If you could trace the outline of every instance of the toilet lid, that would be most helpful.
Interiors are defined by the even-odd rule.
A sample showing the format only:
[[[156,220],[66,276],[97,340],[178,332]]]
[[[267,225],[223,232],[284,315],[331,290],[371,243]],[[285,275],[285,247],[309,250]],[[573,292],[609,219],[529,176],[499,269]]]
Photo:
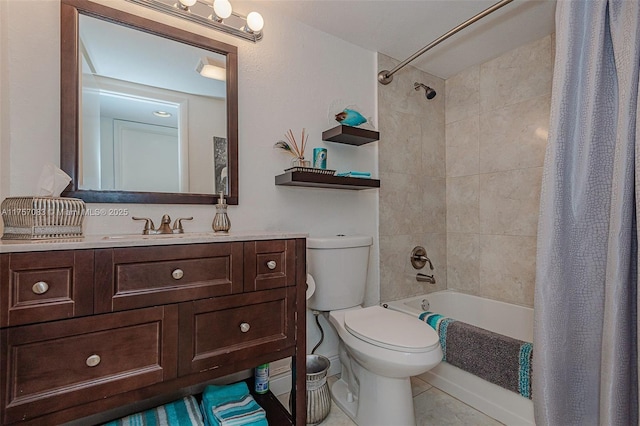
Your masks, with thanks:
[[[435,330],[426,323],[406,314],[377,306],[345,312],[344,320],[345,328],[353,335],[360,339],[384,348],[408,352],[420,352],[432,349],[439,345],[439,337]]]

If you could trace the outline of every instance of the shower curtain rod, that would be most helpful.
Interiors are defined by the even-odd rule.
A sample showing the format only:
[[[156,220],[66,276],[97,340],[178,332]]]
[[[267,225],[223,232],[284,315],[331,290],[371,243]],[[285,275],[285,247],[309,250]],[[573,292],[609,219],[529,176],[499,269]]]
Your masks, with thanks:
[[[443,41],[470,25],[513,1],[514,0],[502,0],[488,8],[447,32],[424,47],[402,62],[391,70],[383,70],[378,73],[378,80],[381,84],[386,85],[390,83],[393,79],[393,75],[398,71],[423,54]]]

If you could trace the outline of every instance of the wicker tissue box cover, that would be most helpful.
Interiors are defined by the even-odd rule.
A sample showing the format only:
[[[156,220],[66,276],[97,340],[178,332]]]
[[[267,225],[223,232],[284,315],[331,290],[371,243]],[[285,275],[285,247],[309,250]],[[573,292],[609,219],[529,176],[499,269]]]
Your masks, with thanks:
[[[57,238],[82,237],[82,225],[86,210],[84,201],[79,199],[60,197],[36,197],[8,197],[0,205],[0,211],[4,226],[3,240],[31,240]]]

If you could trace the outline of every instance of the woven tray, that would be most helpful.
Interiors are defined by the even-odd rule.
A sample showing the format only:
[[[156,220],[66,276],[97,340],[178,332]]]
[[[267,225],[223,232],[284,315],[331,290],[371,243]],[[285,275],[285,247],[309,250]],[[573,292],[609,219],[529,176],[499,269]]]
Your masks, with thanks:
[[[83,200],[73,198],[57,197],[8,197],[0,205],[0,211],[4,226],[3,240],[29,240],[76,237],[82,237],[82,224],[85,213],[85,204]]]
[[[323,169],[307,167],[291,167],[293,168],[285,169],[285,172],[299,172],[312,173],[326,175],[333,175],[335,174],[335,170]]]

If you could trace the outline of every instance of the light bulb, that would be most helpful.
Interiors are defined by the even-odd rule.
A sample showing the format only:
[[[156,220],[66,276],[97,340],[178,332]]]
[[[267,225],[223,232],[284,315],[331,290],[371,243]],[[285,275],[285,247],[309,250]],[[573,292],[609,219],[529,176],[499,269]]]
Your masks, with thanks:
[[[191,6],[196,5],[195,4],[197,0],[179,0],[180,4],[186,8],[191,7]]]
[[[228,0],[214,0],[213,5],[214,12],[217,17],[222,20],[228,18],[232,13],[232,6]]]
[[[250,30],[256,33],[260,32],[263,29],[264,23],[263,17],[257,12],[250,12],[247,17],[247,25]]]

